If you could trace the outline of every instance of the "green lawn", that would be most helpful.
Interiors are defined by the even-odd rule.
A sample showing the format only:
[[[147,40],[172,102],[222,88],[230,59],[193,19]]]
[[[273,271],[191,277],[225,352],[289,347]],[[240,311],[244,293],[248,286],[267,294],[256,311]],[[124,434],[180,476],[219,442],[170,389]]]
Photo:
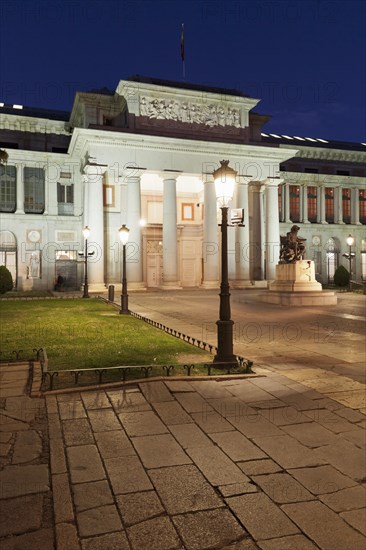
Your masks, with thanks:
[[[0,301],[0,341],[1,359],[10,358],[12,350],[22,350],[21,358],[34,357],[33,348],[46,348],[49,360],[49,369],[99,368],[121,365],[140,365],[211,361],[207,353],[130,316],[119,315],[116,309],[96,299],[85,300],[80,299],[60,300]]]

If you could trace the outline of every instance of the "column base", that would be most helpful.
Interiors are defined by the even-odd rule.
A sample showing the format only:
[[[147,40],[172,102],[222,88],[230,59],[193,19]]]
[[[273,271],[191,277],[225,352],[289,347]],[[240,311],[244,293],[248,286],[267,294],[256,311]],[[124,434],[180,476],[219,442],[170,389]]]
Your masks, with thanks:
[[[217,279],[217,281],[203,281],[201,287],[205,289],[219,289],[220,287],[220,283]]]
[[[256,280],[251,283],[257,288],[268,288],[268,281],[266,280]]]
[[[166,282],[162,284],[159,288],[160,288],[163,290],[182,290],[182,285],[181,287],[180,281],[174,281],[170,282]]]
[[[234,289],[238,289],[253,288],[253,286],[254,286],[252,281],[248,279],[244,279],[242,280],[234,280],[230,281],[230,288]]]

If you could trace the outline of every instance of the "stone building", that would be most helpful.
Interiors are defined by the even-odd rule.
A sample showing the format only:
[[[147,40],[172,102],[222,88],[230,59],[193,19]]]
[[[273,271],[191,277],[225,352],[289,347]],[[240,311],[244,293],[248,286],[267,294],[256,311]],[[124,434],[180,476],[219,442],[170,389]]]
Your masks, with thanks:
[[[286,233],[295,221],[301,226],[301,236],[307,238],[307,257],[315,261],[318,281],[331,283],[336,266],[342,263],[348,268],[346,238],[350,233],[355,239],[352,278],[366,280],[366,241],[364,229],[366,222],[366,144],[333,142],[316,137],[287,136],[265,133],[264,125],[270,118],[254,111],[259,101],[238,91],[136,77],[119,82],[115,93],[106,89],[76,94],[71,113],[0,104],[0,147],[10,155],[7,164],[0,167],[0,264],[6,264],[12,273],[17,290],[53,289],[59,274],[64,278],[65,288],[80,289],[83,279],[84,225],[89,227],[88,251],[94,252],[88,262],[90,290],[99,290],[121,281],[121,254],[118,229],[124,223],[130,230],[127,252],[127,274],[130,288],[141,289],[148,288],[217,287],[219,283],[219,217],[212,174],[223,158],[239,173],[232,208],[244,208],[244,227],[229,227],[229,276],[233,287],[265,286],[273,279],[279,251],[279,236]]]

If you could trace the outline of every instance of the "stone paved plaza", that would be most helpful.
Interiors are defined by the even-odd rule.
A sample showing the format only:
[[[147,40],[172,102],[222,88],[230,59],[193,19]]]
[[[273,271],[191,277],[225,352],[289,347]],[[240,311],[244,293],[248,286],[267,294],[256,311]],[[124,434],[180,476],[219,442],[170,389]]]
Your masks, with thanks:
[[[235,342],[236,352],[255,358],[255,375],[245,379],[180,380],[146,381],[125,387],[50,394],[39,398],[28,398],[28,374],[26,366],[1,366],[0,470],[0,550],[75,550],[255,549],[270,550],[304,550],[317,548],[333,550],[364,549],[366,541],[365,399],[363,361],[364,296],[353,296],[326,311],[298,311],[260,304],[254,294],[233,293],[233,317],[242,328]],[[206,329],[208,341],[215,342],[210,323],[214,323],[217,301],[212,293],[183,293],[176,295],[156,293],[132,294],[130,306],[133,310],[181,329],[194,336]],[[265,322],[275,330],[287,324],[287,337],[269,339],[249,342],[255,326],[263,331]],[[301,330],[303,340],[294,341],[295,326]]]

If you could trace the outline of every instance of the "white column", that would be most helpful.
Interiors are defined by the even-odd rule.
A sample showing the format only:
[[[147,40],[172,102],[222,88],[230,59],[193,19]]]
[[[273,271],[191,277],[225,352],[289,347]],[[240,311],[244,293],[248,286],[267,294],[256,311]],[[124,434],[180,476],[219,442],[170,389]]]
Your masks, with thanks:
[[[300,188],[302,196],[302,223],[306,224],[310,223],[308,219],[308,184],[304,183]]]
[[[268,178],[265,189],[266,195],[266,214],[265,218],[266,228],[266,280],[275,280],[275,268],[278,263],[280,247],[279,224],[278,197],[278,188],[279,180],[276,178]]]
[[[251,253],[252,277],[254,281],[260,281],[264,279],[264,256],[263,243],[264,239],[263,230],[263,183],[259,182],[252,182],[250,188],[252,195],[252,234]]]
[[[105,165],[89,164],[84,167],[85,181],[85,203],[86,207],[84,215],[84,225],[88,225],[90,231],[90,235],[88,239],[88,251],[95,254],[88,259],[88,274],[89,290],[94,291],[102,290],[105,288],[104,271],[104,223],[103,200],[103,176],[107,167]]]
[[[344,224],[343,219],[343,210],[342,187],[340,186],[336,188],[334,188],[334,222],[338,224]]]
[[[16,166],[16,195],[17,201],[16,210],[16,214],[24,214],[24,186],[23,169],[24,167],[22,163],[17,163]]]
[[[244,227],[238,227],[235,229],[236,233],[237,252],[236,265],[236,277],[235,286],[249,285],[250,277],[250,252],[249,221],[249,211],[248,184],[251,179],[245,177],[240,179],[237,185],[237,208],[241,208],[244,209]]]
[[[325,224],[327,224],[326,217],[325,195],[325,186],[322,186],[318,187],[317,199],[318,199],[317,203],[318,217],[318,223]]]
[[[58,215],[58,207],[57,186],[57,181],[54,177],[48,178],[48,172],[53,175],[52,167],[46,166],[45,173],[45,210],[44,214],[47,214],[51,216],[55,216]]]
[[[236,235],[235,228],[228,226],[227,236],[228,260],[228,274],[230,285],[236,276],[236,261],[237,257],[236,248]],[[231,209],[237,208],[237,185],[235,185],[234,190],[233,199],[229,205],[228,218],[228,223],[231,224]]]
[[[359,188],[355,187],[351,189],[351,223],[357,225],[361,225],[359,218]]]
[[[218,233],[217,210],[216,192],[213,177],[207,174],[204,183],[204,212],[203,235],[203,248],[202,252],[203,262],[203,282],[202,286],[205,288],[217,288],[219,285],[219,254]]]
[[[128,243],[126,248],[127,270],[127,279],[129,287],[136,288],[140,288],[144,286],[143,281],[142,231],[140,223],[141,217],[141,171],[134,170],[134,175],[127,175],[125,179],[127,183],[127,209],[126,224],[130,231]]]
[[[179,288],[180,284],[178,280],[178,254],[177,231],[177,210],[176,187],[176,176],[167,178],[163,176],[163,262],[163,287],[170,288]]]
[[[284,212],[283,216],[285,224],[286,223],[291,223],[290,212],[290,184],[286,182],[283,186],[284,204]]]

